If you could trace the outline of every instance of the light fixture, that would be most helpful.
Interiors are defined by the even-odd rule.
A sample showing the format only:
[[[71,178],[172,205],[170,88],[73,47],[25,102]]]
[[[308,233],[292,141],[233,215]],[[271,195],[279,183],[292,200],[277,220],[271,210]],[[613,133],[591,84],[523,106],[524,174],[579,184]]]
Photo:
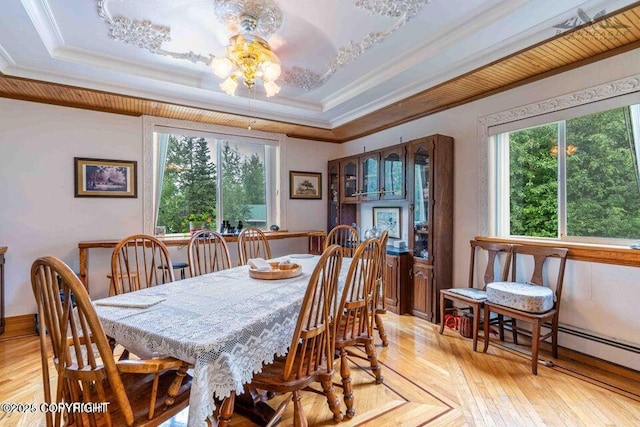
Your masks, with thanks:
[[[566,149],[566,153],[568,156],[572,156],[574,154],[578,151],[578,149],[575,145],[571,144],[569,144]],[[558,147],[559,146],[555,145],[551,147],[550,151],[550,155],[553,157],[557,157],[558,153]]]
[[[233,96],[240,80],[250,89],[254,87],[257,80],[262,80],[267,98],[279,94],[280,86],[274,82],[280,76],[281,70],[279,58],[272,51],[267,41],[258,35],[261,16],[257,13],[253,15],[243,11],[239,16],[229,12],[228,6],[224,14],[218,15],[225,18],[228,28],[240,30],[239,34],[232,36],[226,49],[226,56],[214,57],[211,62],[211,66],[215,75],[225,80],[220,84],[220,88],[226,93]],[[268,8],[261,8],[259,12],[264,13]],[[274,18],[269,16],[270,21]],[[279,18],[281,24],[281,14]]]

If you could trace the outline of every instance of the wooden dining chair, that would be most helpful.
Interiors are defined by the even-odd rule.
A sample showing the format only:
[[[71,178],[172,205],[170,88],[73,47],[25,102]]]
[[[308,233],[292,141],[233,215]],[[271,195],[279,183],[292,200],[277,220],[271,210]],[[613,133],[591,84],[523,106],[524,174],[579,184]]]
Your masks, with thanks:
[[[333,244],[339,245],[342,249],[343,256],[348,257],[352,257],[359,243],[359,234],[355,227],[348,225],[338,225],[329,231],[325,240],[325,248]]]
[[[354,253],[335,317],[336,341],[336,349],[340,354],[340,371],[342,379],[343,394],[346,407],[346,417],[351,418],[355,416],[353,390],[347,358],[347,354],[358,355],[347,351],[349,346],[364,346],[365,351],[377,384],[383,383],[383,378],[373,342],[373,304],[371,299],[378,275],[378,265],[380,261],[380,243],[378,239],[370,238],[361,243]]]
[[[334,370],[333,363],[335,341],[330,314],[337,298],[338,281],[342,259],[341,248],[337,245],[331,245],[323,253],[311,276],[300,310],[288,354],[263,367],[261,372],[254,375],[250,386],[258,389],[280,393],[293,393],[279,407],[268,426],[274,425],[278,421],[286,406],[293,400],[294,404],[294,416],[293,425],[297,427],[308,425],[301,401],[300,391],[304,389],[324,394],[335,421],[341,421],[343,417],[332,380]],[[307,388],[316,381],[322,385],[322,392]]]
[[[111,265],[111,286],[110,295],[116,295],[175,281],[173,268],[158,268],[172,265],[167,247],[155,237],[143,234],[137,234],[125,238],[116,245],[112,254]]]
[[[192,235],[187,248],[189,262],[190,276],[193,277],[221,270],[227,269],[231,267],[231,260],[228,248],[224,237],[220,234],[211,230],[202,230]]]
[[[504,243],[498,243],[474,240],[469,241],[471,249],[467,287],[444,289],[440,290],[440,334],[443,334],[445,326],[446,301],[459,304],[469,308],[473,317],[472,326],[473,350],[477,351],[478,334],[480,329],[480,318],[482,314],[482,309],[487,298],[485,288],[488,283],[507,280],[510,268],[512,255],[512,245]],[[496,320],[499,325],[500,339],[504,340],[504,318],[500,314]],[[487,262],[483,270],[480,269],[481,265],[476,261],[482,253]],[[482,273],[481,281],[478,281],[478,273]]]
[[[104,426],[158,425],[188,406],[191,381],[191,377],[187,374],[188,364],[173,358],[142,360],[115,361],[103,329],[85,288],[73,271],[62,261],[54,257],[44,257],[36,260],[31,267],[31,280],[39,317],[43,326],[39,329],[44,395],[45,403],[83,404],[109,402],[98,411],[46,413],[46,426],[59,426],[63,424],[78,426]],[[53,396],[49,379],[49,368],[47,336],[50,340],[53,362],[58,373],[56,390]]]
[[[238,250],[240,265],[246,265],[249,259],[258,258],[270,259],[272,257],[269,243],[263,231],[255,227],[247,227],[238,235]]]
[[[514,343],[517,344],[518,320],[522,320],[531,324],[532,368],[532,374],[537,375],[539,343],[551,337],[552,357],[558,358],[558,323],[567,253],[568,249],[533,245],[514,245],[513,250],[512,274],[510,282],[496,282],[488,284],[486,288],[487,298],[484,304],[484,316],[486,320],[492,312],[511,318],[511,326],[514,332]],[[529,281],[517,282],[517,266],[523,255],[531,256],[533,260],[533,269]],[[557,275],[554,280],[545,280],[543,268],[547,267],[551,258],[557,258],[559,262]],[[485,338],[483,353],[487,351],[489,345],[488,332],[488,322],[485,322],[484,330]],[[541,328],[545,322],[550,322],[550,330],[547,334],[541,335]]]
[[[372,299],[374,319],[375,325],[378,331],[378,334],[382,342],[382,346],[385,347],[389,345],[388,337],[385,330],[381,315],[386,314],[386,293],[385,295],[386,288],[386,251],[388,240],[388,230],[383,230],[379,238],[380,252],[380,260],[378,266],[378,272]]]

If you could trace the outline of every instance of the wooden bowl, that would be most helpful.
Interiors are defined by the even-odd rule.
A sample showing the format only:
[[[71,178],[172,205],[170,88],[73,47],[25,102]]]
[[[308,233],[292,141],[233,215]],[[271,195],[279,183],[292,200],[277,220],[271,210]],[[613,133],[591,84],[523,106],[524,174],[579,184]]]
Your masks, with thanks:
[[[282,264],[275,262],[271,262],[272,270],[266,271],[262,271],[254,269],[250,267],[249,271],[250,277],[263,280],[273,280],[293,278],[302,274],[302,267],[298,264]]]

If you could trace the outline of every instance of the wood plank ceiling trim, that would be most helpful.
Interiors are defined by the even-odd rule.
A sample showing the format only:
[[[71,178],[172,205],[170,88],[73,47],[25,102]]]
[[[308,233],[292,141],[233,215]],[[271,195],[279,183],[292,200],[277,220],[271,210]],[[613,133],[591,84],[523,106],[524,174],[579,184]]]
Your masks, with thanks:
[[[321,141],[341,143],[365,136],[432,114],[470,102],[640,47],[640,1],[627,7],[488,64],[335,128],[328,129],[292,123],[250,117],[209,109],[47,82],[8,76],[0,73],[0,97],[16,99],[133,116],[147,115],[244,128],[251,122],[252,129],[285,134],[291,137]]]

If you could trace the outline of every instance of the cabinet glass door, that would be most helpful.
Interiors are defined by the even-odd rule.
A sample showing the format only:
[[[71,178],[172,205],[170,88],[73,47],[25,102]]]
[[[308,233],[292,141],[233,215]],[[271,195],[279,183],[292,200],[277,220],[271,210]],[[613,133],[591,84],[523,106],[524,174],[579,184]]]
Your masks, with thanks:
[[[383,154],[383,186],[382,199],[402,199],[405,197],[404,192],[405,183],[404,172],[404,149],[400,152],[396,152],[396,151]]]
[[[427,146],[421,146],[416,149],[414,153],[414,216],[413,220],[414,226],[414,256],[426,259],[429,259],[429,231],[430,193],[430,179],[431,175],[430,164],[429,151]]]
[[[344,163],[341,163],[342,170],[343,190],[342,195],[343,201],[348,200],[354,201],[357,200],[357,162],[354,158],[353,160],[349,160]]]
[[[377,200],[379,197],[379,166],[378,155],[367,157],[362,160],[362,191],[361,200]]]
[[[329,218],[328,227],[329,231],[334,227],[339,224],[339,192],[338,194],[339,186],[339,166],[337,162],[329,162],[329,207],[328,218]]]

